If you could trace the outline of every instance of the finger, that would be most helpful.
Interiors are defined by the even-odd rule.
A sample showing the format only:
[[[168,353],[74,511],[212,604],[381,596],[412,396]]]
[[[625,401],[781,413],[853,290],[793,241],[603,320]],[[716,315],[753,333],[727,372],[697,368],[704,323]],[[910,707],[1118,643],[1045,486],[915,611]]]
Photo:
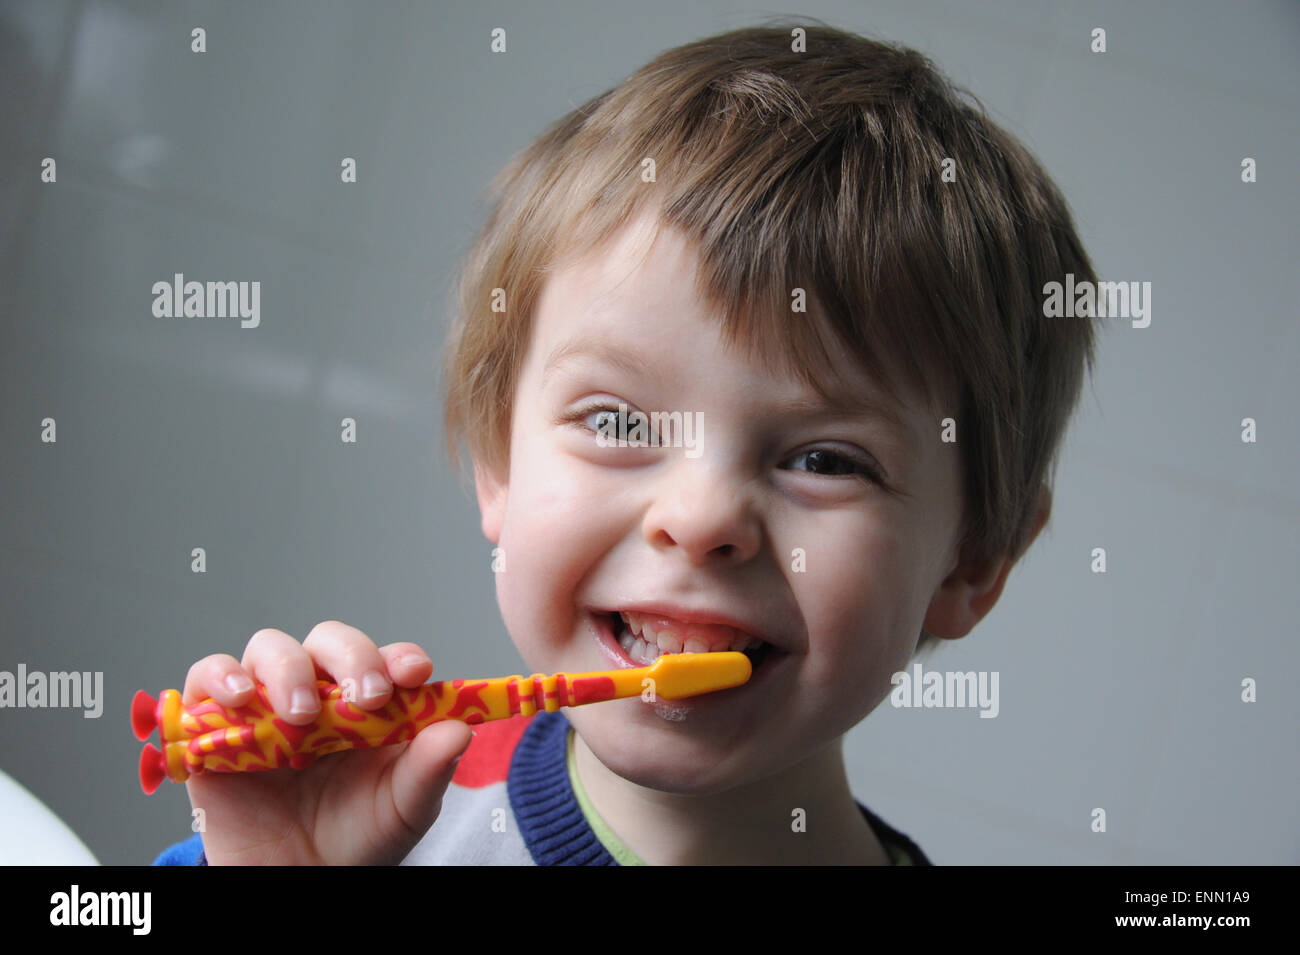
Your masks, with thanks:
[[[198,661],[189,668],[182,693],[182,705],[189,705],[210,698],[223,705],[234,706],[246,703],[254,690],[254,681],[235,658],[228,654],[212,654]]]
[[[274,712],[289,723],[304,724],[316,718],[320,708],[316,671],[311,657],[301,644],[289,635],[275,629],[263,629],[254,634],[247,645],[242,662],[243,668],[251,674],[254,680],[265,685]]]
[[[394,684],[406,687],[413,687],[421,685],[426,682],[433,672],[433,662],[419,645],[407,642],[400,642],[387,645],[378,649],[385,662],[387,671]]]
[[[315,661],[332,675],[334,680],[344,688],[344,699],[363,709],[375,709],[387,703],[391,697],[393,684],[388,675],[387,663],[372,640],[360,630],[337,621],[326,621],[316,625],[303,642],[303,647]]]
[[[390,784],[393,808],[408,828],[420,836],[434,823],[441,809],[442,797],[455,772],[455,760],[466,751],[473,737],[470,726],[458,720],[447,720],[428,727],[417,735],[393,764]]]

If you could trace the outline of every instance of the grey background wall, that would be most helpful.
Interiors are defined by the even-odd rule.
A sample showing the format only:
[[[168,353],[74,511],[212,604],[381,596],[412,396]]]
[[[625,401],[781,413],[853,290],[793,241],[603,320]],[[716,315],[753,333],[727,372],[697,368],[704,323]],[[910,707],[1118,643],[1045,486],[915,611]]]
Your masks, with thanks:
[[[1000,672],[1000,714],[881,707],[848,737],[854,793],[942,863],[1292,863],[1300,861],[1297,662],[1297,319],[1295,304],[1300,7],[1293,3],[823,2],[776,8],[743,2],[399,3],[11,1],[0,2],[0,396],[0,669],[104,671],[105,711],[97,720],[72,710],[0,709],[0,767],[48,803],[105,863],[143,863],[190,831],[183,786],[141,796],[127,711],[134,690],[179,686],[191,661],[212,651],[235,653],[265,625],[302,637],[319,620],[341,618],[377,639],[421,642],[445,676],[508,674],[522,667],[496,610],[488,544],[442,450],[437,370],[452,272],[484,210],[478,199],[490,175],[549,122],[670,46],[777,14],[804,14],[922,49],[1036,152],[1063,188],[1102,278],[1153,283],[1151,326],[1111,323],[1061,464],[1054,517],[989,617],[966,639],[940,649],[929,666]],[[178,272],[194,278],[262,281],[261,326],[153,318],[151,285]],[[359,183],[339,183],[340,157],[359,159]],[[508,28],[508,54],[489,53],[493,26]],[[358,419],[358,444],[339,442],[342,417]],[[192,27],[207,28],[208,53],[189,52]],[[1108,53],[1089,52],[1092,27],[1107,28]],[[58,184],[40,183],[40,161],[57,158]],[[1241,183],[1240,161],[1255,157],[1260,181]],[[1107,548],[1108,573],[1090,571],[1092,548]],[[190,550],[206,548],[207,573],[190,572]],[[1242,418],[1258,420],[1258,442],[1241,442]],[[39,440],[44,417],[57,419],[57,444]],[[1092,808],[1107,809],[1107,833],[1090,831]],[[1258,702],[1240,700],[1245,677],[1258,680]]]

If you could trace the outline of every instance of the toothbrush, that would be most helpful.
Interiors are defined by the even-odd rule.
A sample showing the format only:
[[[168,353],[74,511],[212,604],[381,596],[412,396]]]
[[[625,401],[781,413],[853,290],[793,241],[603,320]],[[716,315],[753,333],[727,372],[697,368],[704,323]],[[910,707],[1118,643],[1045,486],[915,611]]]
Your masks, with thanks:
[[[345,691],[352,686],[316,681],[322,707],[316,721],[301,725],[290,724],[274,714],[265,686],[257,685],[254,700],[240,707],[226,707],[209,698],[186,707],[177,689],[164,690],[157,700],[141,689],[132,700],[131,721],[136,738],[145,741],[156,726],[163,749],[146,742],[138,767],[142,791],[151,795],[166,777],[178,783],[202,772],[246,772],[309,767],[319,756],[350,748],[369,748],[404,743],[429,724],[453,718],[471,724],[575,706],[654,693],[654,698],[673,700],[738,686],[748,681],[753,670],[749,658],[741,652],[666,653],[650,666],[575,674],[512,676],[493,679],[440,681],[413,688],[395,687],[390,701],[375,711],[356,708]]]

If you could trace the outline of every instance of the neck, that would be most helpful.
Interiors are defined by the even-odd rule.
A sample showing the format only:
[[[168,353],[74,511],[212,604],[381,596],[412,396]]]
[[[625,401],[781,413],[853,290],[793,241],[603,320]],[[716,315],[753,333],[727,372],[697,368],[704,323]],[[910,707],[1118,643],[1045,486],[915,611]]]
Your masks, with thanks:
[[[845,773],[840,738],[786,770],[746,785],[711,795],[677,795],[639,786],[608,770],[575,732],[574,751],[578,777],[595,811],[632,852],[650,865],[714,865],[817,864],[888,865],[889,858],[852,796]]]

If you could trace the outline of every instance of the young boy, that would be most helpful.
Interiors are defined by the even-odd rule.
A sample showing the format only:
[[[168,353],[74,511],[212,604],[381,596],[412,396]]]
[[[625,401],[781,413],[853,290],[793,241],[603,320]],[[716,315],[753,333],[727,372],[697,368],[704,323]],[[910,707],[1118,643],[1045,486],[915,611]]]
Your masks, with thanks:
[[[1093,356],[1090,321],[1044,318],[1041,295],[1046,282],[1096,278],[1059,192],[1026,150],[957,95],[922,55],[821,26],[743,29],[676,48],[553,125],[498,176],[496,205],[466,264],[446,368],[448,442],[469,442],[483,532],[496,548],[498,604],[519,652],[533,672],[577,672],[643,665],[665,652],[744,649],[755,664],[747,685],[675,702],[630,699],[483,724],[437,723],[403,746],[335,754],[302,771],[200,775],[187,782],[193,806],[205,808],[206,831],[164,852],[158,863],[794,863],[929,864],[922,850],[854,800],[843,767],[841,738],[891,692],[891,677],[936,640],[964,637],[995,605],[1011,568],[1046,522],[1057,447]],[[378,647],[361,631],[329,620],[300,643],[280,631],[259,631],[240,660],[215,654],[190,669],[183,698],[242,704],[261,681],[285,721],[307,723],[318,710],[314,679],[356,680],[368,710],[429,679],[433,664],[413,643]]]

